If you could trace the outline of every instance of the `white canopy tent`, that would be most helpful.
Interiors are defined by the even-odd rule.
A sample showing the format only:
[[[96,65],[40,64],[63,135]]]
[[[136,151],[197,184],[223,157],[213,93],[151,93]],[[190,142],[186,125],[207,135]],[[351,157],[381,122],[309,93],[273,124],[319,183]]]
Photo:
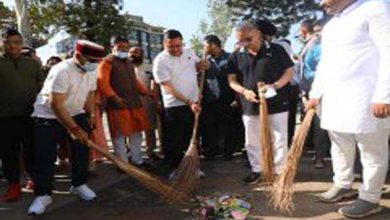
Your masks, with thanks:
[[[41,59],[44,64],[45,64],[48,59],[52,56],[57,56],[64,57],[68,52],[68,51],[72,50],[77,39],[77,38],[71,35],[64,30],[62,30],[56,34],[50,39],[49,39],[47,44],[40,47],[36,49],[37,54]]]

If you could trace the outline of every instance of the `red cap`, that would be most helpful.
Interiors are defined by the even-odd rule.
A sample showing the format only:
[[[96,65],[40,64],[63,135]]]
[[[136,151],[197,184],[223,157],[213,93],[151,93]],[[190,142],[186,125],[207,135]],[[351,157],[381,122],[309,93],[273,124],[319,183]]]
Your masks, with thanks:
[[[105,52],[104,47],[100,45],[90,41],[84,40],[79,40],[76,42],[75,51],[80,53],[80,54],[88,56],[92,58],[99,59],[103,58],[105,56]]]

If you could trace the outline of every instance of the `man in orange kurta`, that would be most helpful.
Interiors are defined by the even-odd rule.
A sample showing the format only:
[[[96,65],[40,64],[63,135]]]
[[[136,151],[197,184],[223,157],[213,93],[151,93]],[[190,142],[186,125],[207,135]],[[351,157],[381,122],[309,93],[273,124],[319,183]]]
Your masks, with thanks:
[[[126,162],[130,159],[133,164],[139,166],[143,164],[141,149],[142,139],[142,131],[149,129],[149,124],[147,120],[146,114],[141,102],[140,96],[143,95],[154,97],[152,93],[136,79],[134,67],[132,62],[128,57],[129,43],[126,38],[119,36],[114,36],[111,40],[112,54],[103,59],[98,68],[98,87],[99,91],[107,100],[107,113],[110,131],[116,155]],[[129,140],[129,145],[126,144],[127,137]]]

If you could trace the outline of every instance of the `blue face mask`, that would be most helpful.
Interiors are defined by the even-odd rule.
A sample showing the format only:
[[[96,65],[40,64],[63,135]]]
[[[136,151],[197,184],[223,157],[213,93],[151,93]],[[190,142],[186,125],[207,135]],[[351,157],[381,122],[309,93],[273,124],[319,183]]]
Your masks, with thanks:
[[[124,59],[128,58],[128,53],[127,52],[119,51],[115,51],[114,53],[114,57],[115,56],[120,59]]]
[[[87,72],[92,72],[96,71],[96,70],[98,66],[98,64],[96,63],[87,62],[83,67],[83,69]]]

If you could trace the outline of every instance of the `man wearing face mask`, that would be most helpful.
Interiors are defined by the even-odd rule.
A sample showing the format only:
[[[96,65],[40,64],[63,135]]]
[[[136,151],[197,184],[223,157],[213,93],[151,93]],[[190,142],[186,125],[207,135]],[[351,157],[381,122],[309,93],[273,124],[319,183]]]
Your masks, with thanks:
[[[352,188],[354,178],[353,170],[356,153],[356,145],[359,148],[363,170],[363,183],[359,191],[359,198],[352,203],[339,209],[339,213],[352,218],[363,218],[381,211],[380,205],[381,189],[385,182],[388,166],[388,141],[390,130],[390,24],[390,2],[383,0],[370,1],[366,0],[322,0],[321,3],[328,14],[336,15],[324,26],[322,34],[322,53],[310,94],[311,99],[306,108],[316,107],[321,99],[321,128],[328,130],[332,144],[331,151],[334,175],[334,186],[326,192],[319,196],[320,200],[326,202],[337,202],[345,198],[349,198],[357,194]]]
[[[111,39],[112,54],[106,57],[99,66],[98,71],[98,88],[101,95],[107,99],[107,113],[110,131],[112,137],[115,153],[119,157],[124,161],[128,162],[130,157],[133,164],[137,166],[144,166],[141,149],[142,139],[142,132],[149,129],[149,124],[141,100],[141,95],[154,98],[154,95],[143,85],[136,79],[134,65],[128,56],[130,46],[127,38],[120,36],[113,36]],[[129,138],[129,147],[126,143],[127,138]]]
[[[33,178],[35,185],[34,191],[36,196],[28,211],[28,214],[43,214],[47,206],[52,203],[51,192],[57,154],[57,146],[59,142],[59,137],[64,136],[68,138],[71,154],[72,176],[70,192],[79,196],[85,200],[93,200],[97,195],[86,185],[88,172],[88,165],[89,149],[85,145],[89,139],[89,135],[94,126],[94,117],[95,111],[94,106],[94,93],[96,89],[96,76],[94,73],[97,67],[97,63],[104,55],[104,48],[101,46],[92,42],[84,40],[78,40],[76,46],[74,56],[54,66],[49,73],[42,89],[38,96],[34,106],[34,111],[32,115],[35,119],[35,168]]]
[[[275,173],[279,175],[282,170],[287,154],[287,143],[288,139],[287,131],[289,102],[288,104],[289,83],[293,75],[293,62],[282,46],[266,42],[256,25],[249,21],[243,21],[235,27],[236,37],[242,50],[234,52],[230,57],[227,65],[227,69],[229,84],[232,89],[239,94],[243,110],[243,120],[245,128],[245,146],[251,166],[252,172],[243,180],[247,184],[254,184],[258,183],[261,177],[260,153],[259,102],[257,95],[257,82],[263,82],[268,85],[268,91],[274,91],[274,93],[267,98],[267,102],[271,132],[274,148]]]

